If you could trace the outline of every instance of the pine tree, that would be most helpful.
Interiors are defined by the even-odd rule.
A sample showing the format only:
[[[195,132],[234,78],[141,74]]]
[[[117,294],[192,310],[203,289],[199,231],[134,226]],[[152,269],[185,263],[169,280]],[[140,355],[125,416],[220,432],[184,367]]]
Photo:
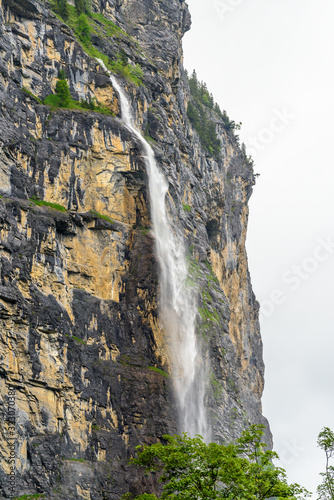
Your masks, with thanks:
[[[57,11],[63,20],[65,21],[67,20],[69,16],[69,12],[68,5],[66,0],[57,0]]]
[[[79,16],[82,14],[89,14],[90,12],[90,5],[89,0],[75,0],[75,8],[77,12],[78,16]]]

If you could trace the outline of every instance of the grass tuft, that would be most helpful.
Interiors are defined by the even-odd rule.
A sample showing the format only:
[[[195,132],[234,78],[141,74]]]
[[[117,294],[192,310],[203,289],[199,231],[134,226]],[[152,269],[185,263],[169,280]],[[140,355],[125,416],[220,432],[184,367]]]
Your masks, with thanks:
[[[15,497],[13,497],[12,500],[33,500],[43,498],[45,498],[45,495],[43,494],[38,494],[28,495],[26,494],[21,496]]]
[[[40,104],[43,104],[43,101],[33,94],[30,90],[23,86],[21,89],[25,94],[31,97],[35,100]]]
[[[156,367],[150,366],[147,368],[158,373],[163,376],[167,378],[169,378],[169,374],[162,370]]]
[[[106,215],[103,215],[94,210],[90,210],[89,213],[90,213],[94,216],[100,219],[106,220],[112,224],[114,224],[114,222],[111,218]]]
[[[77,342],[78,343],[82,344],[83,345],[87,345],[87,343],[81,339],[75,336],[72,336],[73,340]]]
[[[44,206],[49,207],[55,210],[57,210],[63,212],[67,212],[67,210],[64,206],[54,203],[48,202],[44,200],[41,200],[36,197],[31,197],[29,200],[38,206]]]

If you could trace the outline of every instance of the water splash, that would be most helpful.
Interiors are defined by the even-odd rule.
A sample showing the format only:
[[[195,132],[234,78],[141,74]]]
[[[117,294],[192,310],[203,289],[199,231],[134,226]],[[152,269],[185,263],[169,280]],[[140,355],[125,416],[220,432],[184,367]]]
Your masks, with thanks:
[[[210,435],[204,402],[207,375],[195,333],[195,324],[197,312],[196,293],[186,284],[188,271],[183,235],[179,227],[169,221],[166,209],[166,196],[168,189],[167,180],[157,165],[152,148],[137,129],[133,121],[129,100],[115,78],[107,69],[101,60],[97,60],[109,75],[114,88],[118,92],[121,106],[122,120],[142,144],[145,154],[145,160],[149,182],[152,224],[155,237],[156,249],[160,267],[160,296],[159,317],[166,334],[172,366],[172,376],[179,409],[179,424],[181,432],[186,432],[190,435],[201,434],[206,440],[210,440]]]

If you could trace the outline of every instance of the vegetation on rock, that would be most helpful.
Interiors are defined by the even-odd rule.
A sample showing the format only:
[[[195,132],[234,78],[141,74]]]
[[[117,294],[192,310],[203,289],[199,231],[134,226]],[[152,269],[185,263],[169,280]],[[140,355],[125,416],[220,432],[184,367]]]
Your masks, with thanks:
[[[240,130],[241,123],[237,124],[234,120],[230,120],[225,110],[221,111],[220,106],[215,102],[212,94],[208,90],[206,83],[199,81],[195,69],[190,77],[187,76],[191,95],[191,99],[188,104],[187,113],[189,119],[199,136],[202,144],[208,153],[214,157],[218,162],[221,154],[221,144],[216,131],[217,123],[222,123],[225,131],[233,135],[238,142],[238,137],[234,135],[234,130]],[[252,168],[254,164],[253,159],[247,155],[245,146],[243,143],[240,150],[246,164]]]
[[[89,14],[90,12],[90,4],[89,0],[75,0],[75,8],[79,16],[81,15],[79,14]]]
[[[111,223],[112,224],[114,224],[114,222],[109,216],[101,214],[100,213],[96,211],[91,209],[89,212],[91,214],[95,217],[101,219],[105,220]]]
[[[92,57],[101,59],[110,71],[120,75],[138,86],[142,84],[143,70],[139,64],[133,65],[129,63],[124,49],[120,49],[114,60],[109,58],[99,51],[91,42],[91,34],[95,33],[103,38],[106,36],[115,37],[118,41],[123,40],[135,42],[131,37],[114,23],[103,16],[102,14],[92,13],[90,9],[90,4],[88,0],[75,0],[75,6],[68,4],[66,0],[53,0],[53,11],[62,18],[74,32],[79,41],[81,42],[86,52]]]
[[[167,378],[169,377],[169,374],[162,370],[158,368],[153,366],[149,366],[148,368],[153,371],[154,371]]]
[[[65,70],[60,70],[59,73],[58,82],[57,80],[55,91],[59,98],[59,107],[66,107],[69,105],[71,96],[68,84],[66,80]]]
[[[35,100],[40,104],[43,104],[43,101],[33,94],[30,90],[23,86],[21,90],[27,95],[34,99]]]
[[[30,495],[24,494],[24,495],[17,497],[13,497],[12,500],[36,500],[41,498],[45,498],[45,495],[43,494],[36,494]]]
[[[191,100],[188,104],[187,113],[189,119],[199,136],[202,144],[208,153],[213,156],[216,160],[220,160],[221,150],[221,145],[216,130],[217,119],[215,122],[213,118],[216,114],[216,118],[224,119],[223,117],[227,117],[226,112],[222,113],[217,103],[215,103],[212,94],[209,92],[205,83],[198,80],[196,72],[194,70],[190,78],[188,78],[191,96]],[[230,122],[231,124],[235,122]]]
[[[95,98],[90,99],[89,101],[81,100],[80,102],[73,99],[71,97],[70,91],[66,79],[65,71],[60,69],[57,83],[55,88],[56,94],[52,94],[46,97],[44,104],[48,105],[52,108],[59,108],[59,107],[68,109],[89,110],[97,112],[104,114],[112,115],[113,114],[110,108],[103,106],[96,102]]]
[[[32,202],[36,205],[39,206],[44,206],[49,207],[56,210],[63,212],[67,212],[67,209],[63,206],[59,204],[48,202],[44,200],[41,200],[36,197],[31,197],[30,200]]]
[[[56,0],[56,3],[55,10],[60,16],[64,21],[67,21],[69,17],[69,12],[68,5],[66,0]]]

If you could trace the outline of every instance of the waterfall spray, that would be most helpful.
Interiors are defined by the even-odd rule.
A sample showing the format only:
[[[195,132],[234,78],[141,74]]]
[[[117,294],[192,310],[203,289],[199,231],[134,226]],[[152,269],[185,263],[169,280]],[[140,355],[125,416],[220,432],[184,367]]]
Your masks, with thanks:
[[[166,334],[169,347],[172,366],[172,377],[179,408],[180,430],[191,435],[200,434],[208,441],[210,437],[204,403],[205,390],[207,377],[199,346],[196,341],[195,324],[197,312],[196,295],[186,283],[188,271],[183,234],[173,220],[173,229],[167,215],[165,200],[168,189],[167,180],[157,165],[152,148],[137,129],[133,121],[129,101],[124,92],[114,77],[107,69],[102,61],[98,60],[101,65],[109,75],[112,83],[119,95],[122,118],[125,124],[141,143],[145,153],[145,160],[149,182],[152,224],[155,237],[156,250],[160,268],[160,296],[159,317]]]

